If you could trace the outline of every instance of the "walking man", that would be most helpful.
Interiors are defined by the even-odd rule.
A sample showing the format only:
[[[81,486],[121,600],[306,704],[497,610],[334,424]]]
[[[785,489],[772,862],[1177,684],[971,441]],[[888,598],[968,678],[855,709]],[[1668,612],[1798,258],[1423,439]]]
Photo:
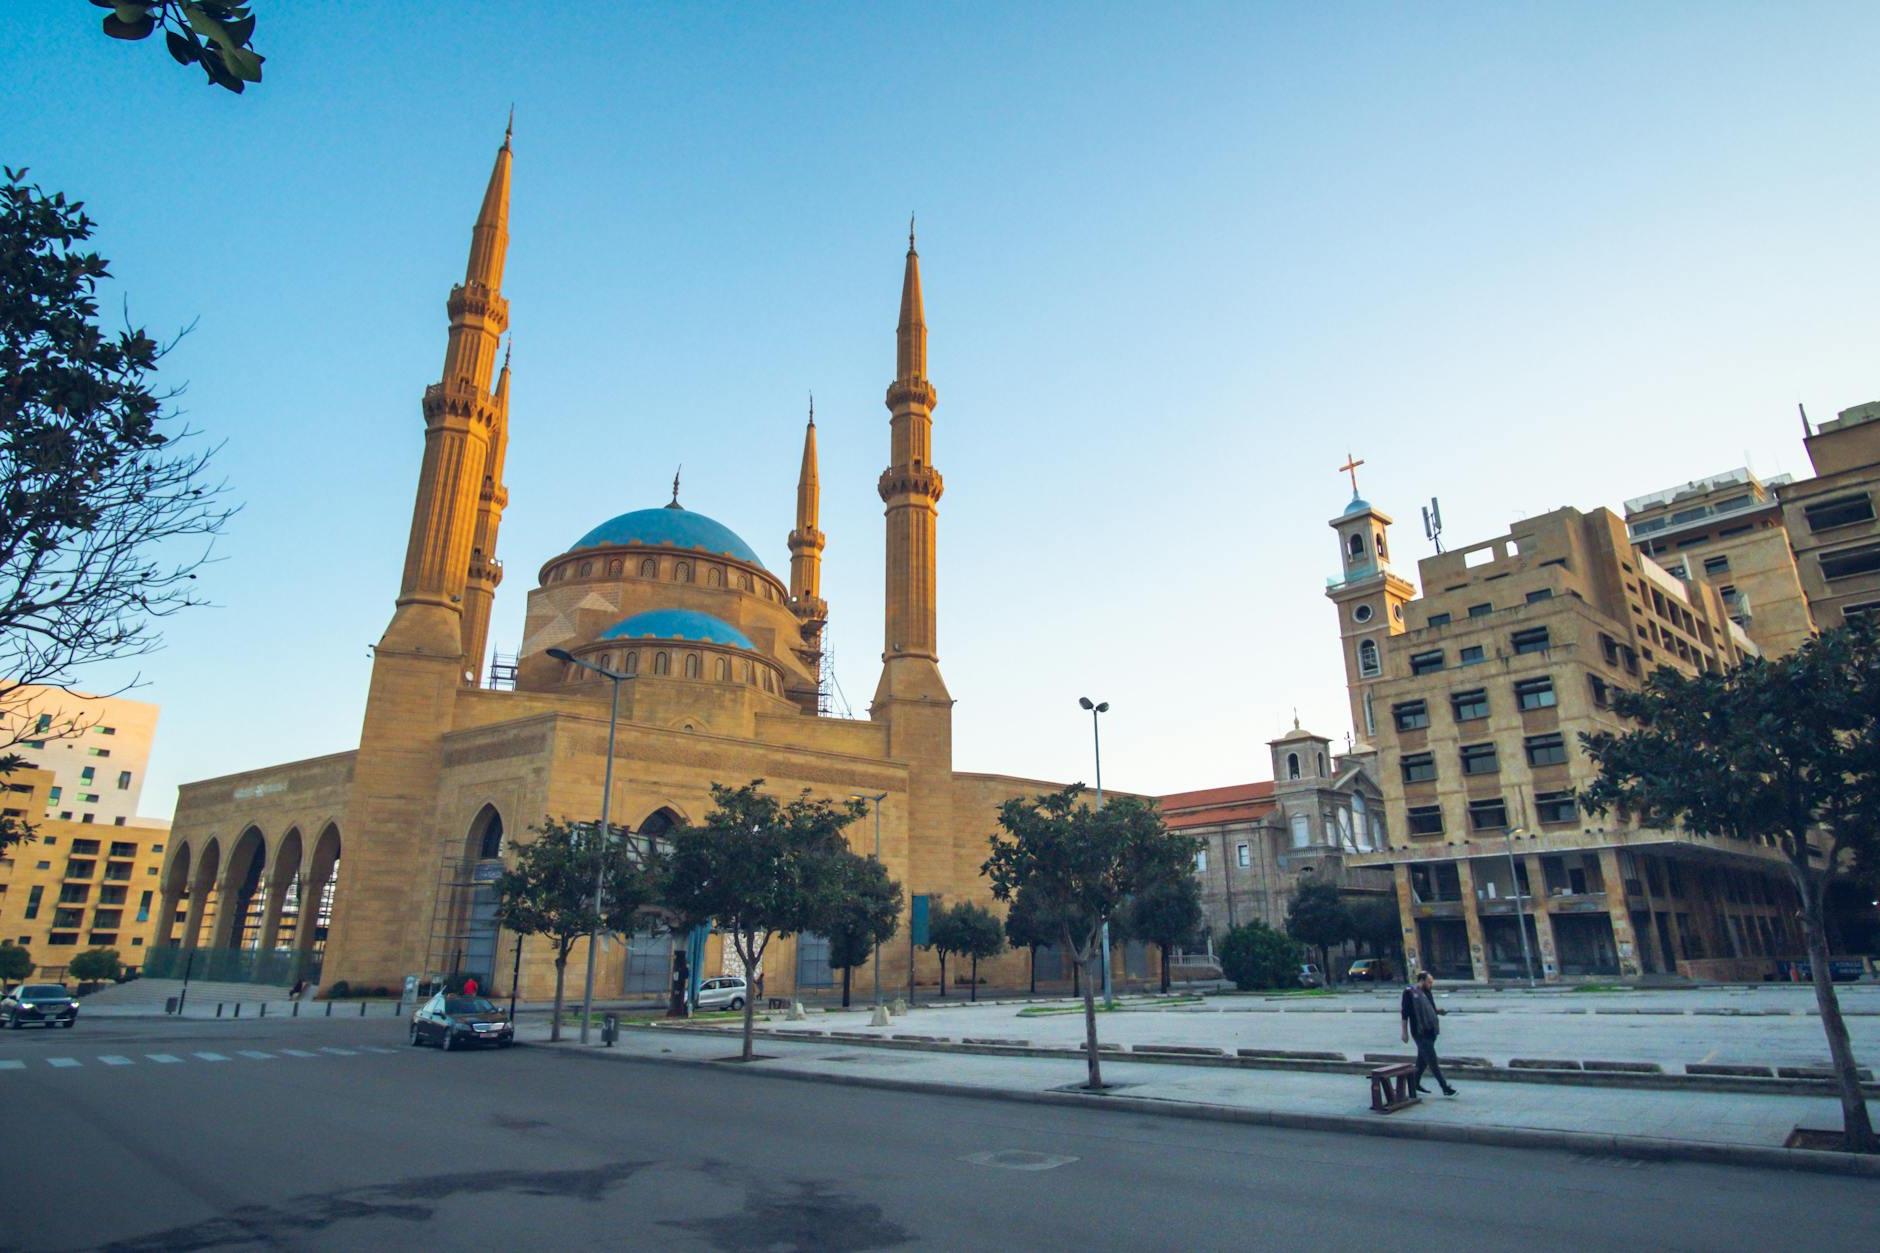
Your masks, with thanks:
[[[1456,1089],[1448,1084],[1441,1070],[1434,1043],[1440,1032],[1439,1017],[1446,1013],[1433,1000],[1434,976],[1426,970],[1418,975],[1415,983],[1405,989],[1400,1003],[1403,1039],[1407,1042],[1414,1038],[1417,1050],[1416,1070],[1413,1082],[1414,1089],[1419,1095],[1426,1092],[1422,1082],[1426,1069],[1430,1071],[1446,1096],[1456,1095]]]

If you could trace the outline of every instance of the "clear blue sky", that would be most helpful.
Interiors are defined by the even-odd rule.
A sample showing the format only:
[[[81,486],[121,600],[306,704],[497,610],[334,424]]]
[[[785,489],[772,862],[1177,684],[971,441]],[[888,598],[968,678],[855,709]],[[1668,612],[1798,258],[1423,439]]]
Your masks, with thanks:
[[[1334,618],[1321,590],[1338,563],[1327,520],[1349,496],[1337,464],[1356,450],[1366,496],[1397,516],[1399,557],[1425,555],[1416,506],[1437,493],[1458,544],[1563,503],[1589,508],[1745,463],[1765,473],[1804,469],[1795,402],[1819,417],[1880,395],[1875,366],[1880,8],[1870,4],[1133,5],[411,5],[255,0],[267,81],[240,99],[207,87],[151,44],[110,42],[78,0],[10,0],[0,23],[0,158],[88,202],[134,318],[156,329],[198,325],[166,364],[244,505],[205,584],[218,606],[174,621],[139,694],[164,706],[147,813],[168,814],[176,783],[354,745],[369,663],[396,591],[420,449],[419,393],[441,367],[446,297],[511,100],[518,134],[509,267],[517,373],[495,642],[513,650],[534,571],[602,517],[662,501],[676,462],[686,464],[685,502],[728,523],[782,570],[806,391],[818,396],[833,642],[843,689],[860,714],[879,670],[885,408],[907,212],[919,209],[941,471],[941,644],[961,768],[1086,777],[1089,728],[1075,697],[1106,698],[1106,783],[1161,792],[1265,777],[1265,741],[1301,717],[1335,736],[1347,730]]]

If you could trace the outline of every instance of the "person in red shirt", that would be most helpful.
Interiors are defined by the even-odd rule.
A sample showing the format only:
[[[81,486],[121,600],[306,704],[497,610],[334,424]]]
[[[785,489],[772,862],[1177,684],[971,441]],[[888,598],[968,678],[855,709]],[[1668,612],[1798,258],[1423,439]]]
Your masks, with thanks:
[[[479,984],[473,976],[466,979],[463,987],[462,994],[467,997],[474,997],[478,995],[479,989]]]

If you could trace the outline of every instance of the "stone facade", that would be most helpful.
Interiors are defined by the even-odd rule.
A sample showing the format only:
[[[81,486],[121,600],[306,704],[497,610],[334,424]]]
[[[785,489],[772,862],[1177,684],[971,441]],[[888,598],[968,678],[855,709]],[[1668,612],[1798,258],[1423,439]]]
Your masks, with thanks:
[[[1816,476],[1780,487],[1779,494],[1797,567],[1817,626],[1826,629],[1839,625],[1848,615],[1880,613],[1880,518],[1876,518],[1876,500],[1880,498],[1880,401],[1851,408],[1809,434],[1804,442]]]

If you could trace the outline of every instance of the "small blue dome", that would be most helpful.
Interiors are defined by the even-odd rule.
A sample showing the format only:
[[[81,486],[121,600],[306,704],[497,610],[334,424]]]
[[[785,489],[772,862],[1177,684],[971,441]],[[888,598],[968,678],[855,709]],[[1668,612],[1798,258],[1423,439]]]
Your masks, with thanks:
[[[633,615],[617,623],[602,634],[601,639],[652,639],[687,640],[720,644],[756,652],[756,647],[745,635],[729,624],[709,614],[684,609],[658,609]]]
[[[733,558],[764,569],[763,564],[751,547],[729,528],[703,514],[671,506],[632,511],[613,518],[592,529],[573,545],[573,549],[610,545],[660,546],[696,550]]]
[[[1372,507],[1368,502],[1355,495],[1342,513],[1346,515],[1351,515],[1369,511]]]

